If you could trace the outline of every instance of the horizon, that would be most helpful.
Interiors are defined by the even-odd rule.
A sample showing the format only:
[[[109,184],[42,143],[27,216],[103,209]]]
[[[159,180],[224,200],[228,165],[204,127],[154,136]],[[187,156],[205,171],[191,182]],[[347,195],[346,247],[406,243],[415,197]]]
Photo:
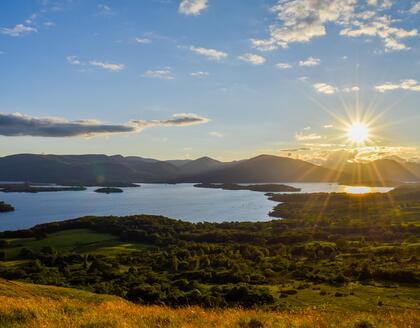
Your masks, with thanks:
[[[293,160],[302,161],[316,165],[328,167],[327,163],[320,163],[306,159],[301,159],[298,157],[293,157],[276,154],[261,153],[250,157],[241,158],[237,158],[230,160],[221,160],[216,157],[207,156],[207,155],[191,158],[172,158],[166,159],[147,157],[139,155],[125,155],[114,153],[116,154],[89,153],[71,154],[65,153],[61,154],[45,153],[18,153],[1,156],[0,158],[12,156],[26,155],[45,156],[92,156],[121,157],[125,158],[130,157],[134,157],[141,158],[147,160],[154,160],[162,162],[181,161],[194,161],[206,158],[211,160],[215,160],[224,163],[239,162],[249,160],[260,157],[265,156],[289,159]],[[354,164],[367,164],[383,160],[392,161],[398,163],[409,163],[420,164],[417,160],[404,159],[399,157],[394,157],[385,157],[373,160],[361,161],[355,161],[349,160],[345,163]]]
[[[418,121],[420,117],[417,106],[420,94],[420,73],[418,20],[420,7],[417,1],[397,2],[388,0],[311,2],[304,0],[260,0],[256,2],[208,0],[152,1],[146,3],[101,1],[32,0],[34,1],[0,3],[0,68],[9,79],[0,81],[2,96],[0,100],[0,156],[22,153],[82,154],[92,153],[119,154],[165,160],[208,156],[223,161],[254,157],[262,153],[303,160],[319,164],[344,158],[349,161],[366,162],[382,158],[396,158],[416,162],[420,160]]]

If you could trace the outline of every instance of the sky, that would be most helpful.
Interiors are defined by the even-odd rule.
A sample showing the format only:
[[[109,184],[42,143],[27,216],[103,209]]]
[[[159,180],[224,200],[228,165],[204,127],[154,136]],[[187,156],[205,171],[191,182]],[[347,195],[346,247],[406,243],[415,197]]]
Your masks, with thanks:
[[[195,158],[208,156],[225,161],[252,157],[263,153],[302,159],[321,164],[338,156],[347,156],[350,161],[365,161],[383,158],[420,161],[420,2],[408,0],[131,0],[110,1],[54,0],[15,0],[0,2],[0,156],[21,153],[83,154],[94,153],[131,155],[161,159]],[[353,123],[369,127],[369,138],[357,144],[348,139],[346,132]]]

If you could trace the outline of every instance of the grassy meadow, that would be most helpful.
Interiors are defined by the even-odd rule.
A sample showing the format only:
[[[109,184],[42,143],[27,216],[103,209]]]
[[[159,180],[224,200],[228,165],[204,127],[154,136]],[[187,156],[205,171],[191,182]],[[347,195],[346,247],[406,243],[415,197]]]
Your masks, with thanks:
[[[73,289],[49,286],[35,285],[19,282],[0,280],[0,327],[9,327],[128,327],[144,328],[183,327],[188,328],[211,327],[253,328],[272,327],[353,327],[357,328],[384,327],[413,328],[418,326],[420,313],[416,310],[390,310],[385,308],[375,311],[364,311],[354,312],[343,307],[339,310],[330,308],[326,306],[312,306],[297,310],[271,311],[235,309],[203,309],[199,307],[184,307],[176,309],[160,306],[146,306],[136,305],[115,296],[100,295]]]

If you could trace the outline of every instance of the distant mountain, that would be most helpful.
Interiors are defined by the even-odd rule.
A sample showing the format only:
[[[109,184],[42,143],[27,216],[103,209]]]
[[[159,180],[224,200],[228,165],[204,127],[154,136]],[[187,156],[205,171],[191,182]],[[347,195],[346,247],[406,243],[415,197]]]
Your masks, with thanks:
[[[131,156],[125,157],[120,155],[110,156],[97,154],[85,155],[50,155],[20,154],[0,158],[0,181],[26,181],[36,183],[53,183],[71,185],[121,185],[138,182],[152,183],[199,182],[243,183],[300,182],[340,182],[344,184],[352,184],[391,185],[403,182],[411,182],[420,181],[420,163],[403,163],[388,159],[380,160],[365,164],[345,163],[342,170],[319,166],[300,160],[269,155],[262,155],[249,159],[231,162],[222,162],[208,157],[204,157],[194,160],[159,161],[154,159]]]
[[[168,160],[164,161],[178,167],[193,161],[194,160],[188,159],[184,159],[186,160]]]
[[[212,170],[204,173],[186,175],[180,178],[179,181],[196,182],[216,182],[239,183],[276,182],[332,182],[337,180],[342,174],[336,171],[322,167],[303,161],[284,157],[280,157],[268,155],[261,155],[250,159],[221,165],[219,167],[214,166]]]
[[[230,165],[230,163],[226,163],[218,161],[208,157],[202,157],[200,158],[195,160],[189,161],[182,165],[178,166],[181,171],[181,175],[194,175],[203,173],[215,170]]]
[[[343,170],[344,175],[339,179],[342,183],[351,184],[364,184],[387,185],[404,182],[414,182],[420,180],[420,164],[416,163],[410,163],[392,160],[390,159],[382,159],[367,163],[348,163],[344,165]]]
[[[177,167],[165,162],[137,157],[132,157],[97,155],[47,155],[21,154],[0,158],[0,181],[25,181],[45,183],[71,184],[80,185],[109,184],[116,183],[145,182],[163,182],[175,179],[179,174]]]

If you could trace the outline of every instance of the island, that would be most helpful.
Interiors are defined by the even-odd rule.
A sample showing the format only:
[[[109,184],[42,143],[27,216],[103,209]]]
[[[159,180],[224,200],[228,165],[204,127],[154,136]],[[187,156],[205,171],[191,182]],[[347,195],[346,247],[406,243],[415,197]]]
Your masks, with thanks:
[[[15,208],[13,206],[2,201],[0,201],[0,212],[11,212],[15,210]]]
[[[49,185],[33,185],[26,183],[20,183],[16,184],[0,184],[0,192],[17,192],[30,193],[47,192],[70,191],[83,191],[87,189],[82,186],[73,186],[69,187]]]
[[[208,188],[228,190],[247,190],[261,192],[300,192],[302,189],[282,184],[262,184],[242,185],[230,183],[200,183],[194,185],[194,187],[201,188]]]
[[[105,188],[100,188],[95,190],[96,193],[103,193],[107,194],[116,193],[122,193],[123,191],[122,189],[113,187],[103,187]]]

